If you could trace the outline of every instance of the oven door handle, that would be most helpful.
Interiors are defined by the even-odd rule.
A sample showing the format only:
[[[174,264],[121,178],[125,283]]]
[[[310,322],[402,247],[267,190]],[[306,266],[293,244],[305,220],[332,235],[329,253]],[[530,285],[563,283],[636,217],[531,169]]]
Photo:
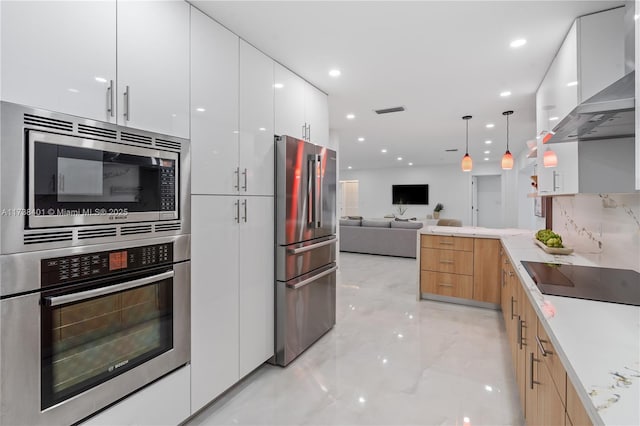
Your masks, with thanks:
[[[174,277],[174,271],[172,270],[163,273],[126,282],[105,287],[78,292],[65,295],[49,297],[45,297],[45,302],[47,306],[51,307],[84,300],[117,292],[138,287],[158,281]]]

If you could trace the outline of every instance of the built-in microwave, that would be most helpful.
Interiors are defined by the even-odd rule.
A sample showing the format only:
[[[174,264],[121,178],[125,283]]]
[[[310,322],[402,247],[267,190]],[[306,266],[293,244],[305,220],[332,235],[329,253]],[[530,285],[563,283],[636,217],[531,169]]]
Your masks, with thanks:
[[[190,141],[185,139],[1,101],[0,144],[0,236],[0,254],[5,254],[178,235],[190,234]]]

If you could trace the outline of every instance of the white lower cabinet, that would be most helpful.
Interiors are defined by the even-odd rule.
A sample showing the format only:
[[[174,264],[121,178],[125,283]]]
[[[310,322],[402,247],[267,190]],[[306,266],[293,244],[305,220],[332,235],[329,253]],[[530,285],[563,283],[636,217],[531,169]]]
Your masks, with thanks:
[[[192,199],[192,270],[191,357],[192,361],[191,390],[191,413],[195,412],[210,402],[234,384],[243,376],[257,367],[273,355],[273,337],[274,319],[273,315],[274,291],[273,255],[274,251],[273,218],[273,197],[249,197],[194,195]]]
[[[190,416],[189,396],[190,366],[187,365],[171,373],[102,412],[83,422],[81,426],[142,425],[172,425],[179,424]]]

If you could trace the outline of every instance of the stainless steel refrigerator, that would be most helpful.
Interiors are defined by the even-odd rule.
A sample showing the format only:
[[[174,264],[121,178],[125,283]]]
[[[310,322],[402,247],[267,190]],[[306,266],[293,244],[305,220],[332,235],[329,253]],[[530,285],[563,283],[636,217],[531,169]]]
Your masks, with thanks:
[[[275,362],[284,367],[331,329],[335,325],[336,301],[336,151],[288,136],[276,137],[276,269],[276,303]]]

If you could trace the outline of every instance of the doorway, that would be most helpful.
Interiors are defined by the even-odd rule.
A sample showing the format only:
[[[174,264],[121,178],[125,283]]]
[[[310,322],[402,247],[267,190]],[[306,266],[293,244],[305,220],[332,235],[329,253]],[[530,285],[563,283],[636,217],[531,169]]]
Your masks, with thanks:
[[[359,201],[358,195],[359,187],[359,180],[346,180],[344,181],[340,181],[341,198],[340,217],[353,216],[359,216],[359,211],[358,207]]]
[[[493,228],[502,228],[502,198],[501,175],[482,175],[482,176],[472,176],[472,222],[474,226]]]

